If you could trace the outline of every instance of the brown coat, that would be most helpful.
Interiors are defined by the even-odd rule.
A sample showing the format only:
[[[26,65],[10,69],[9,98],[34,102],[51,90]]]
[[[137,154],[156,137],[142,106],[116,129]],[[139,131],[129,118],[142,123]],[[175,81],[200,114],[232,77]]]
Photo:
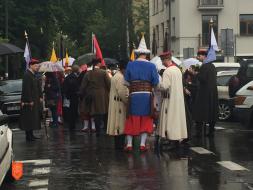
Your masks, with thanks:
[[[91,115],[106,114],[108,111],[109,98],[110,84],[110,79],[106,71],[96,68],[93,70],[88,72],[84,77],[81,86],[80,91],[82,100],[79,108],[81,113],[88,113]]]

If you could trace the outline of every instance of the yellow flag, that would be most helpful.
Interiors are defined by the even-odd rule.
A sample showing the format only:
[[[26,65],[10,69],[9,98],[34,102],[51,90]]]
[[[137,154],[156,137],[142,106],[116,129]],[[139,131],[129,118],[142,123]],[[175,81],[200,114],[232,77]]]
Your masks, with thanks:
[[[65,62],[65,67],[68,67],[69,63],[69,59],[68,54],[66,51]]]
[[[130,60],[133,61],[135,60],[135,56],[134,49],[133,49],[130,56]]]
[[[50,61],[54,63],[57,62],[58,59],[57,58],[54,47],[53,47],[51,56]]]

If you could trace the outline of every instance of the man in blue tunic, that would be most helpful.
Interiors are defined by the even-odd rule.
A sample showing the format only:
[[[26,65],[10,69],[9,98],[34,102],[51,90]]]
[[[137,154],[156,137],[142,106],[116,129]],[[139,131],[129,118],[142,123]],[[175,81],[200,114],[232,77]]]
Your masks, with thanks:
[[[152,93],[153,87],[159,83],[159,79],[157,71],[155,65],[151,63],[147,60],[147,55],[150,54],[150,50],[147,49],[144,37],[143,35],[138,48],[135,52],[138,57],[135,61],[128,63],[125,73],[125,80],[130,89],[128,116],[126,120],[124,133],[127,135],[127,144],[125,148],[127,152],[132,150],[132,142],[133,136],[141,135],[140,151],[147,151],[146,145],[146,141],[147,135],[153,132],[153,123],[152,112],[153,102]]]

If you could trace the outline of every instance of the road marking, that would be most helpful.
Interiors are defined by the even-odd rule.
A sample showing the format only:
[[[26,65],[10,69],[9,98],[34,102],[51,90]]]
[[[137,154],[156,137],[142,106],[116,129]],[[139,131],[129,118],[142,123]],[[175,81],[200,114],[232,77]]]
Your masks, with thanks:
[[[36,168],[32,170],[32,175],[41,175],[50,173],[50,167],[45,167],[43,168]]]
[[[15,128],[10,130],[14,131],[12,132],[16,131],[20,131],[20,129],[19,128]]]
[[[224,130],[226,128],[220,127],[215,127],[216,130]]]
[[[28,160],[18,161],[16,162],[21,162],[25,164],[29,164],[40,165],[47,165],[51,164],[51,160],[49,159],[42,159],[38,160]]]
[[[31,187],[44,186],[48,186],[48,181],[50,180],[47,179],[45,180],[34,180],[29,182],[28,186]]]
[[[191,151],[192,150],[197,153],[200,154],[214,154],[214,153],[208,150],[201,147],[191,147]]]
[[[248,184],[249,183],[244,183],[244,184],[249,190],[253,190],[253,187]]]
[[[248,169],[242,166],[239,166],[241,165],[235,163],[231,161],[219,161],[221,162],[217,162],[217,163],[226,168],[233,171],[239,171],[244,170],[249,171]]]

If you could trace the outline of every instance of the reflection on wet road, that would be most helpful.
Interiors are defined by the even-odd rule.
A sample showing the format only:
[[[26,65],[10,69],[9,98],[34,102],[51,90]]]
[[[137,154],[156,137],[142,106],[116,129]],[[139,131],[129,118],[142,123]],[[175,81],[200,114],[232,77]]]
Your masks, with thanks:
[[[149,189],[154,190],[158,189],[181,190],[253,190],[253,151],[252,147],[253,137],[253,131],[242,128],[239,124],[229,123],[222,123],[218,126],[214,139],[205,138],[204,140],[193,139],[190,146],[183,146],[176,150],[166,150],[166,145],[156,150],[154,146],[154,137],[149,137],[149,142],[151,150],[145,153],[139,153],[137,145],[135,151],[131,154],[114,150],[113,139],[107,136],[96,137],[95,135],[84,134],[80,132],[71,133],[62,127],[57,129],[50,129],[50,138],[47,140],[44,136],[44,131],[41,131],[42,139],[32,143],[25,142],[23,132],[18,130],[14,130],[14,146],[15,160],[21,160],[24,164],[24,175],[22,179],[13,183],[4,183],[1,189],[6,190],[25,190],[29,189],[40,190],[78,190],[95,189],[130,190]],[[139,145],[136,139],[134,144]]]

